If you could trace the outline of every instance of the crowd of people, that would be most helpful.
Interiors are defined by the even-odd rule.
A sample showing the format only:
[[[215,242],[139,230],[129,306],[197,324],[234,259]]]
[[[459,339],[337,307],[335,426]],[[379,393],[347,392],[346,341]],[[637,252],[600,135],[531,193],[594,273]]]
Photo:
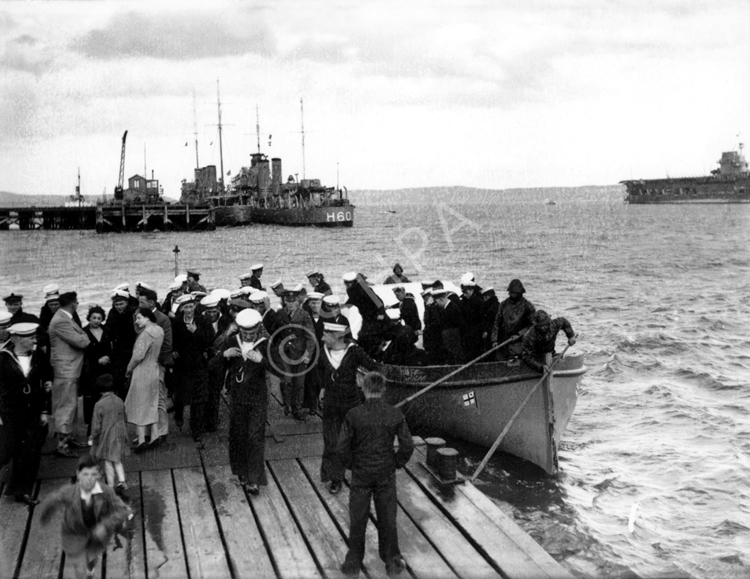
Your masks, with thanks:
[[[494,351],[496,359],[519,359],[535,370],[544,371],[544,354],[554,351],[556,335],[563,330],[570,344],[576,343],[572,327],[565,318],[552,319],[524,297],[525,289],[519,279],[510,281],[507,298],[500,303],[492,288],[480,288],[471,272],[461,277],[460,296],[437,281],[421,284],[424,313],[420,316],[415,296],[402,285],[409,282],[398,263],[385,283],[393,285],[396,304],[386,307],[363,273],[350,272],[342,276],[347,298],[338,298],[318,270],[307,274],[310,292],[301,283],[290,287],[278,281],[266,290],[262,284],[263,263],[239,276],[239,288],[208,291],[200,282],[200,272],[190,270],[174,279],[163,301],[147,282],[123,283],[112,289],[110,310],[91,305],[81,321],[76,293],[52,284],[43,289],[45,303],[38,316],[23,311],[23,296],[12,292],[4,297],[7,311],[0,316],[0,466],[13,459],[12,475],[6,491],[21,503],[37,504],[32,492],[42,448],[51,425],[57,437],[56,454],[62,458],[78,457],[77,450],[86,448],[104,471],[107,484],[123,499],[128,499],[122,459],[131,451],[138,454],[163,444],[169,432],[168,414],[174,411],[174,424],[183,429],[185,407],[190,407],[189,430],[200,449],[205,434],[218,430],[220,393],[229,393],[229,455],[231,470],[248,493],[257,494],[266,482],[264,452],[269,386],[277,380],[285,414],[300,422],[318,412],[322,417],[324,446],[320,476],[331,494],[340,492],[346,467],[357,470],[352,493],[353,550],[345,565],[352,569],[361,563],[363,528],[360,514],[372,493],[381,498],[384,518],[395,503],[395,485],[383,487],[385,474],[404,464],[411,453],[409,430],[399,412],[379,406],[368,414],[359,411],[366,399],[378,400],[386,382],[369,376],[370,392],[358,386],[358,370],[376,371],[383,365],[463,364]],[[356,429],[371,421],[403,440],[397,456],[390,445],[362,450],[369,458],[357,461]],[[397,540],[385,546],[389,568],[399,568]],[[83,397],[83,421],[87,427],[87,441],[77,437],[79,395]],[[362,324],[355,329],[347,314],[356,309]],[[137,439],[130,445],[125,422],[134,425]],[[280,299],[281,307],[271,307],[271,293]]]

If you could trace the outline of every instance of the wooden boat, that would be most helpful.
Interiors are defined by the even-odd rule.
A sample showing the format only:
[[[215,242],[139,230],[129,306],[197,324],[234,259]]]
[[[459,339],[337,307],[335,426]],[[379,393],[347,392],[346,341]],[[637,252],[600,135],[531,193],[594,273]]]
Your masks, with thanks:
[[[478,362],[401,407],[411,428],[428,436],[445,435],[488,447],[492,445],[531,390],[541,380],[541,375],[519,362]],[[499,449],[534,463],[549,473],[555,473],[558,468],[558,449],[562,436],[575,408],[580,381],[587,369],[581,354],[561,358],[554,367],[551,378],[547,378],[536,390],[503,439]],[[397,403],[460,367],[458,366],[426,366],[422,367],[384,366],[382,371],[388,379],[386,398],[391,403]]]

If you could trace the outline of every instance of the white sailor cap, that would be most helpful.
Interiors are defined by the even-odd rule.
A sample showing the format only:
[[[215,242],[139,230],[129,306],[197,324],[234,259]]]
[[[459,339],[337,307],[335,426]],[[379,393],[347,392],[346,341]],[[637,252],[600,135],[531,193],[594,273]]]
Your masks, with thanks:
[[[220,299],[218,295],[212,293],[200,300],[200,304],[206,308],[210,308],[217,307],[219,303]]]
[[[188,281],[188,277],[187,274],[178,274],[174,279],[175,282],[180,282],[178,283],[183,284]]]
[[[114,301],[123,299],[129,301],[130,295],[128,291],[124,289],[117,289],[111,293],[111,299]]]
[[[35,334],[40,324],[34,323],[17,323],[12,325],[8,328],[8,332],[12,335],[23,336],[30,336]]]
[[[263,291],[256,291],[251,293],[248,297],[249,301],[254,303],[258,303],[262,302],[269,297],[267,292]]]
[[[270,287],[271,289],[275,289],[281,287],[283,288],[283,285],[281,280],[276,280]]]
[[[315,276],[319,276],[320,274],[321,273],[316,270],[313,270],[306,274],[306,277],[309,278]]]
[[[401,318],[401,314],[399,308],[390,308],[386,310],[386,312],[387,316],[392,320],[398,320]]]
[[[221,288],[217,288],[213,290],[212,290],[210,294],[211,295],[213,295],[218,296],[219,300],[225,299],[229,299],[231,295],[231,292],[227,289]]]
[[[256,309],[245,309],[239,312],[235,320],[239,327],[245,329],[252,329],[262,322],[262,316]]]
[[[230,294],[230,300],[242,297],[244,294],[241,289],[233,290]]]
[[[299,284],[297,284],[291,288],[289,288],[289,292],[290,291],[298,293],[301,293],[304,289],[303,285],[298,283]]]
[[[357,273],[352,271],[353,272],[348,272],[342,275],[342,280],[345,282],[353,282],[355,281],[357,277]]]
[[[116,285],[113,291],[120,290],[130,291],[129,290],[129,283],[127,282],[123,282],[117,285]]]
[[[192,294],[184,294],[184,295],[177,297],[175,301],[175,304],[179,305],[183,305],[187,303],[194,303],[197,297]]]
[[[339,306],[340,304],[340,299],[338,296],[334,295],[324,296],[323,301],[324,303],[331,306]]]
[[[0,327],[10,326],[9,325],[13,315],[9,312],[5,311],[4,312],[0,312]]]
[[[240,275],[239,278],[241,281],[244,280],[249,279],[251,278],[253,274],[251,272],[247,272]]]
[[[237,291],[239,291],[241,295],[248,295],[255,291],[257,291],[257,288],[254,288],[250,286],[243,286]]]
[[[469,272],[466,272],[461,278],[460,285],[469,287],[474,286],[476,285],[475,281],[475,277],[473,273]]]
[[[325,296],[325,294],[318,292],[312,291],[314,292],[310,292],[307,294],[310,299],[317,300],[322,300]]]
[[[392,290],[395,293],[405,292],[405,288],[403,286],[399,285],[396,286],[392,288]]]
[[[58,284],[52,283],[54,284],[49,284],[45,286],[42,291],[45,295],[46,299],[52,296],[59,296],[59,289],[60,289]]]
[[[168,289],[171,290],[176,290],[181,288],[183,284],[180,282],[176,280],[169,284]]]
[[[487,294],[490,292],[494,292],[494,288],[492,287],[488,287],[484,289],[483,289],[481,293],[483,295]]]
[[[263,263],[258,263],[253,265],[249,268],[254,272],[263,269]]]
[[[425,298],[432,295],[433,289],[431,288],[426,288],[421,292],[421,296],[424,298]]]
[[[434,298],[438,298],[447,297],[449,292],[448,290],[444,289],[432,289],[431,294]]]
[[[342,324],[335,323],[331,322],[324,322],[323,326],[324,331],[340,333],[341,332],[346,332],[350,330],[349,326]]]
[[[145,282],[139,281],[136,283],[136,287],[139,287],[144,289],[153,290],[152,286],[151,286]]]

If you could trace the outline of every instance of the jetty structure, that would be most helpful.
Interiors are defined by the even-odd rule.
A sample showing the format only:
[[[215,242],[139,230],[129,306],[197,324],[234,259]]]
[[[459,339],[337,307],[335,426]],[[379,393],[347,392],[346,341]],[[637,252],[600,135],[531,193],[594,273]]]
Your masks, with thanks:
[[[738,150],[723,152],[718,162],[719,167],[706,176],[667,177],[658,179],[643,179],[620,181],[625,185],[627,193],[625,201],[630,204],[690,204],[713,203],[750,203],[750,172],[743,152],[744,144],[739,142]]]
[[[286,578],[343,577],[340,567],[346,553],[349,528],[348,487],[332,496],[318,478],[322,451],[322,421],[316,416],[301,424],[285,416],[277,393],[269,397],[269,430],[266,441],[266,464],[269,482],[257,496],[248,495],[232,481],[227,452],[227,408],[223,405],[220,431],[204,438],[205,448],[199,451],[190,437],[171,428],[168,442],[153,450],[125,459],[133,519],[112,540],[95,576],[111,578]],[[488,497],[466,479],[444,485],[426,469],[424,446],[418,446],[409,464],[397,472],[399,540],[407,568],[400,577],[422,579],[456,578],[573,579],[571,575],[547,553]],[[71,571],[60,548],[60,513],[45,527],[39,521],[39,508],[0,500],[0,577],[66,577]],[[49,439],[34,493],[41,500],[70,481],[76,462],[52,457],[53,441]],[[366,555],[359,577],[385,578],[385,566],[378,556],[377,533],[371,519],[366,536]]]

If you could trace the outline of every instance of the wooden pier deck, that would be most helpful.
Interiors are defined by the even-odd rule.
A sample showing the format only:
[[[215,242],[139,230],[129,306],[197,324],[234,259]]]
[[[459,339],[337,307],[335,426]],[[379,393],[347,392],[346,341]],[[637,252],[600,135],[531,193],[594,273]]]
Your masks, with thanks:
[[[300,424],[283,416],[277,395],[272,397],[268,416],[274,433],[266,438],[266,456],[269,484],[256,496],[248,496],[231,475],[226,450],[226,410],[222,408],[222,427],[205,440],[206,448],[198,451],[187,433],[175,432],[173,422],[168,444],[140,455],[131,455],[125,463],[134,517],[124,532],[118,533],[110,544],[96,576],[110,578],[275,578],[342,577],[340,566],[346,554],[349,519],[347,485],[338,495],[331,495],[318,479],[322,449],[322,423],[317,415]],[[572,575],[563,568],[478,489],[468,482],[451,486],[439,485],[423,466],[424,447],[418,446],[410,463],[397,473],[399,541],[408,568],[399,577],[420,579],[455,578],[572,579]],[[46,527],[40,524],[38,510],[4,498],[0,502],[0,578],[55,578],[72,576],[59,545],[59,514]],[[44,455],[35,492],[40,499],[69,482],[77,461]],[[360,577],[386,577],[385,568],[378,556],[376,528],[370,523],[367,533],[366,555]]]

